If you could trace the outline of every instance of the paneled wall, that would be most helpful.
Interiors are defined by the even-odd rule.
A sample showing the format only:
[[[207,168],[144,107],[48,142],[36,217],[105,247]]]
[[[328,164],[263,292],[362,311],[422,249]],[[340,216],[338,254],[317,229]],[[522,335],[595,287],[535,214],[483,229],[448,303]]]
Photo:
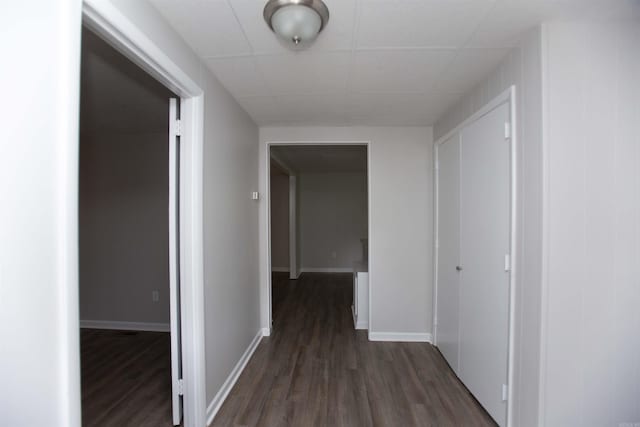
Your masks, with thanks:
[[[540,352],[542,245],[541,241],[542,229],[542,58],[541,54],[544,35],[541,28],[536,28],[524,36],[518,46],[511,51],[500,65],[479,85],[466,96],[435,124],[434,133],[436,140],[446,134],[499,94],[512,85],[516,85],[517,113],[517,133],[520,150],[518,158],[520,172],[518,177],[520,198],[518,202],[519,215],[517,225],[520,244],[516,250],[520,252],[516,259],[517,273],[517,286],[514,382],[513,422],[515,426],[534,426],[538,424],[538,395]]]
[[[545,159],[547,165],[546,202],[546,323],[543,330],[545,362],[543,366],[542,423],[549,426],[616,426],[640,422],[640,309],[640,101],[640,19],[623,21],[553,24],[547,25],[547,136]]]

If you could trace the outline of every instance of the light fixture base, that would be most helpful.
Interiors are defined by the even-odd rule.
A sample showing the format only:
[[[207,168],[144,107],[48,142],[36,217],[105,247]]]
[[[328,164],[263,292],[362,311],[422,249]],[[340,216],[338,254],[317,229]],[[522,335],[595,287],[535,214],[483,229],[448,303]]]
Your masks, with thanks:
[[[326,26],[329,19],[329,10],[322,0],[269,0],[264,8],[263,15],[265,21],[271,30],[279,36],[289,40],[295,47],[309,40],[307,40],[297,34],[282,34],[274,24],[274,17],[278,11],[282,10],[290,6],[303,7],[308,8],[317,14],[320,20],[319,28],[315,28],[311,31],[318,31],[311,39],[312,41]]]

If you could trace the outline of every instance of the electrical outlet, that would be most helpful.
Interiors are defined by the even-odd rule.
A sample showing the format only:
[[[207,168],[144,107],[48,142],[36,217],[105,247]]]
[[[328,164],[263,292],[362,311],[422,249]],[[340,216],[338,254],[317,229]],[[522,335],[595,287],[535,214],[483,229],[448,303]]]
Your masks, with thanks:
[[[159,302],[159,291],[157,290],[153,290],[152,293],[152,302],[156,303]]]

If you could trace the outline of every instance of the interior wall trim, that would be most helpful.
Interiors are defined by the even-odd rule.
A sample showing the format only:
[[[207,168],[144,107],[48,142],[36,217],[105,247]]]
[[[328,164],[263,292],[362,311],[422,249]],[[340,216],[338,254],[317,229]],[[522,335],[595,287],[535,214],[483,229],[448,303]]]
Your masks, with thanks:
[[[351,273],[355,270],[350,267],[336,267],[338,268],[330,267],[302,267],[299,272],[306,273],[304,272],[313,273]]]
[[[370,331],[368,335],[370,341],[398,342],[421,342],[432,343],[432,334],[430,333],[397,332],[378,332]]]
[[[260,329],[247,348],[231,372],[218,392],[214,397],[207,407],[206,413],[207,425],[210,425],[235,384],[240,376],[264,335],[264,331]]]
[[[80,328],[89,329],[119,330],[138,331],[161,332],[170,332],[170,327],[169,323],[149,322],[134,322],[120,321],[98,320],[80,320]]]

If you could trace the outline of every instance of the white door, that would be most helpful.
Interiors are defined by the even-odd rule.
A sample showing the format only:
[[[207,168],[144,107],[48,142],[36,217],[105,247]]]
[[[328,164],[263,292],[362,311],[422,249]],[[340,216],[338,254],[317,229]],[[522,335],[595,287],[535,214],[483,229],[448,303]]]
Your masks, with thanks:
[[[179,212],[180,190],[179,172],[180,158],[180,140],[179,109],[178,100],[170,98],[169,119],[169,238],[170,318],[171,350],[172,403],[173,425],[180,425],[182,418],[182,363],[181,340],[180,282],[180,238],[179,227],[180,221]]]
[[[460,139],[459,134],[456,134],[442,144],[438,146],[438,238],[437,281],[438,285],[437,294],[437,346],[453,370],[458,374],[459,340],[459,271],[459,242],[460,234],[459,209]]]
[[[505,125],[509,120],[509,103],[504,103],[461,131],[460,174],[460,257],[461,261],[460,282],[460,320],[459,377],[476,398],[500,426],[506,424],[506,402],[503,398],[508,378],[509,294],[510,277],[505,258],[510,252],[510,141],[505,136]]]

